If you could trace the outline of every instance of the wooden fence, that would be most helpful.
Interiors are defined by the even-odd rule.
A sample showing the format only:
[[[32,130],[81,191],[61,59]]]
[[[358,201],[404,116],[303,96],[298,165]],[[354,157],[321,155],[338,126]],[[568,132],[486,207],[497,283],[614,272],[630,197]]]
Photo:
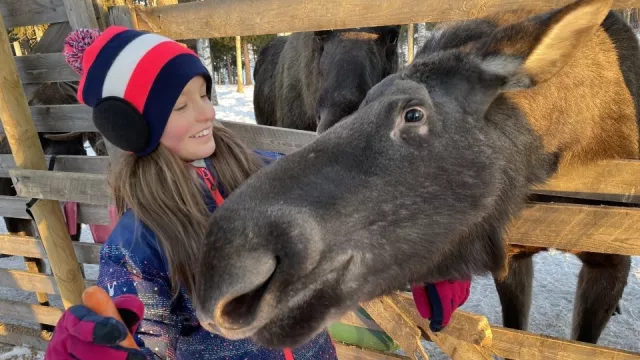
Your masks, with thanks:
[[[91,120],[91,109],[83,105],[28,106],[20,97],[26,87],[43,83],[78,80],[78,76],[65,62],[60,52],[12,57],[7,37],[0,36],[0,92],[17,100],[10,103],[0,98],[1,130],[12,140],[14,155],[0,155],[0,177],[12,177],[18,196],[0,196],[0,216],[26,218],[25,204],[31,197],[49,201],[51,212],[59,210],[59,200],[80,202],[78,223],[107,224],[109,219],[107,206],[111,201],[105,182],[105,172],[110,160],[116,160],[117,154],[110,148],[111,157],[58,156],[53,172],[45,170],[46,156],[32,148],[20,148],[17,140],[34,139],[35,132],[97,131]],[[147,8],[116,7],[109,10],[109,22],[161,33],[177,40],[207,37],[248,35],[471,18],[531,3],[525,0],[446,1],[400,0],[382,2],[373,7],[370,0],[241,0],[217,0]],[[439,334],[429,332],[428,323],[417,314],[410,294],[400,292],[362,304],[362,310],[345,314],[340,323],[386,333],[403,349],[404,355],[377,352],[336,344],[341,359],[428,358],[421,341],[433,341],[453,359],[491,359],[494,355],[515,359],[640,359],[640,354],[491,326],[485,317],[457,310],[449,326]],[[640,256],[640,209],[621,206],[595,206],[554,203],[531,203],[509,228],[508,242],[517,244]],[[0,253],[50,260],[53,275],[0,268],[0,286],[62,296],[65,307],[77,302],[83,287],[95,283],[82,277],[77,264],[98,264],[100,244],[71,242],[68,233],[61,230],[63,218],[41,211],[35,215],[40,236],[0,235]],[[639,203],[640,161],[609,161],[560,174],[535,192],[587,199],[612,201],[620,204]],[[95,6],[88,0],[2,0],[0,4],[0,25],[11,27],[46,23],[69,24],[73,28],[98,26],[96,12],[103,27],[107,14],[98,2]],[[219,120],[253,148],[291,153],[313,141],[316,134],[307,132]],[[61,308],[0,299],[0,316],[54,326],[62,312]],[[19,344],[26,343],[43,350],[51,334],[13,325],[0,324],[0,342]],[[534,3],[541,11],[567,4],[569,0],[541,0]],[[638,7],[640,0],[616,0],[614,8]],[[254,14],[254,21],[244,21],[245,14]],[[17,75],[18,81],[11,83],[3,79]],[[57,31],[53,25],[48,31]]]

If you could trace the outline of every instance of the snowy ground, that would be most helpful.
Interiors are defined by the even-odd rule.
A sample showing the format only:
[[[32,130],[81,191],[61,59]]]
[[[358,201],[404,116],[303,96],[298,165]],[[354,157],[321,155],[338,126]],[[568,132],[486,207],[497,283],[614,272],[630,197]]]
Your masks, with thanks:
[[[580,263],[574,256],[556,251],[535,255],[534,260],[535,272],[533,294],[533,301],[529,331],[565,339],[570,335],[570,328],[573,300]],[[631,272],[621,303],[622,314],[612,317],[598,344],[640,353],[640,257],[634,257]],[[235,86],[216,86],[220,105],[216,107],[217,117],[226,120],[255,123],[252,100],[253,87],[245,87],[245,94],[235,93]],[[492,324],[501,325],[500,305],[491,277],[479,277],[474,279],[470,298],[461,309],[486,316]],[[0,360],[9,359],[43,359],[42,352],[33,352],[25,347],[0,346]],[[35,297],[32,293],[6,288],[0,288],[0,299],[20,300],[35,303]],[[21,257],[0,258],[0,268],[25,269]],[[436,348],[425,342],[430,349],[431,359],[448,359]],[[93,265],[85,265],[85,270],[89,279],[95,279],[97,275],[97,267]],[[82,241],[93,242],[89,230],[84,227]],[[8,319],[0,315],[0,322],[7,322],[25,325],[35,325]],[[51,296],[52,305],[61,306],[59,298]],[[4,223],[0,221],[0,233],[5,233]]]

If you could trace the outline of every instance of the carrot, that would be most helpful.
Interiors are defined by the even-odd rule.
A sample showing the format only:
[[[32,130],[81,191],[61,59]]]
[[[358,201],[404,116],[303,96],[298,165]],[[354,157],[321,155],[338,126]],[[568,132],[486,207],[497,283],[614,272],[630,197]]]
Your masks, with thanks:
[[[82,300],[85,306],[86,306],[101,316],[107,316],[112,317],[119,321],[124,322],[121,317],[111,298],[103,288],[94,285],[84,290],[82,296]],[[139,349],[131,334],[127,330],[127,336],[120,344],[121,346],[134,349]]]

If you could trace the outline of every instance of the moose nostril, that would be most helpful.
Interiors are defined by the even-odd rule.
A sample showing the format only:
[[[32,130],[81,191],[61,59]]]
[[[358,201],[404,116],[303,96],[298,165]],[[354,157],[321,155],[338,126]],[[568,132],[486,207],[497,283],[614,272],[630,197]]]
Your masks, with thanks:
[[[248,327],[255,323],[258,319],[260,314],[259,310],[264,304],[264,297],[275,274],[275,269],[277,268],[278,258],[275,262],[270,273],[262,274],[261,278],[267,277],[264,281],[256,280],[254,288],[242,293],[233,295],[222,301],[217,306],[214,313],[215,322],[224,328],[230,330],[243,329]]]

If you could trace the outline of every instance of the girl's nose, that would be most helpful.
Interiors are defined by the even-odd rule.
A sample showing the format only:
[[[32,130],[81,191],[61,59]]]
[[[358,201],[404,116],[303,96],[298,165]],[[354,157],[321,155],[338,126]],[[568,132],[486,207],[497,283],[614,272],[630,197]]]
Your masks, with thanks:
[[[199,122],[204,122],[211,121],[215,120],[215,110],[212,103],[203,101],[200,106],[199,106],[197,111],[196,120]]]

